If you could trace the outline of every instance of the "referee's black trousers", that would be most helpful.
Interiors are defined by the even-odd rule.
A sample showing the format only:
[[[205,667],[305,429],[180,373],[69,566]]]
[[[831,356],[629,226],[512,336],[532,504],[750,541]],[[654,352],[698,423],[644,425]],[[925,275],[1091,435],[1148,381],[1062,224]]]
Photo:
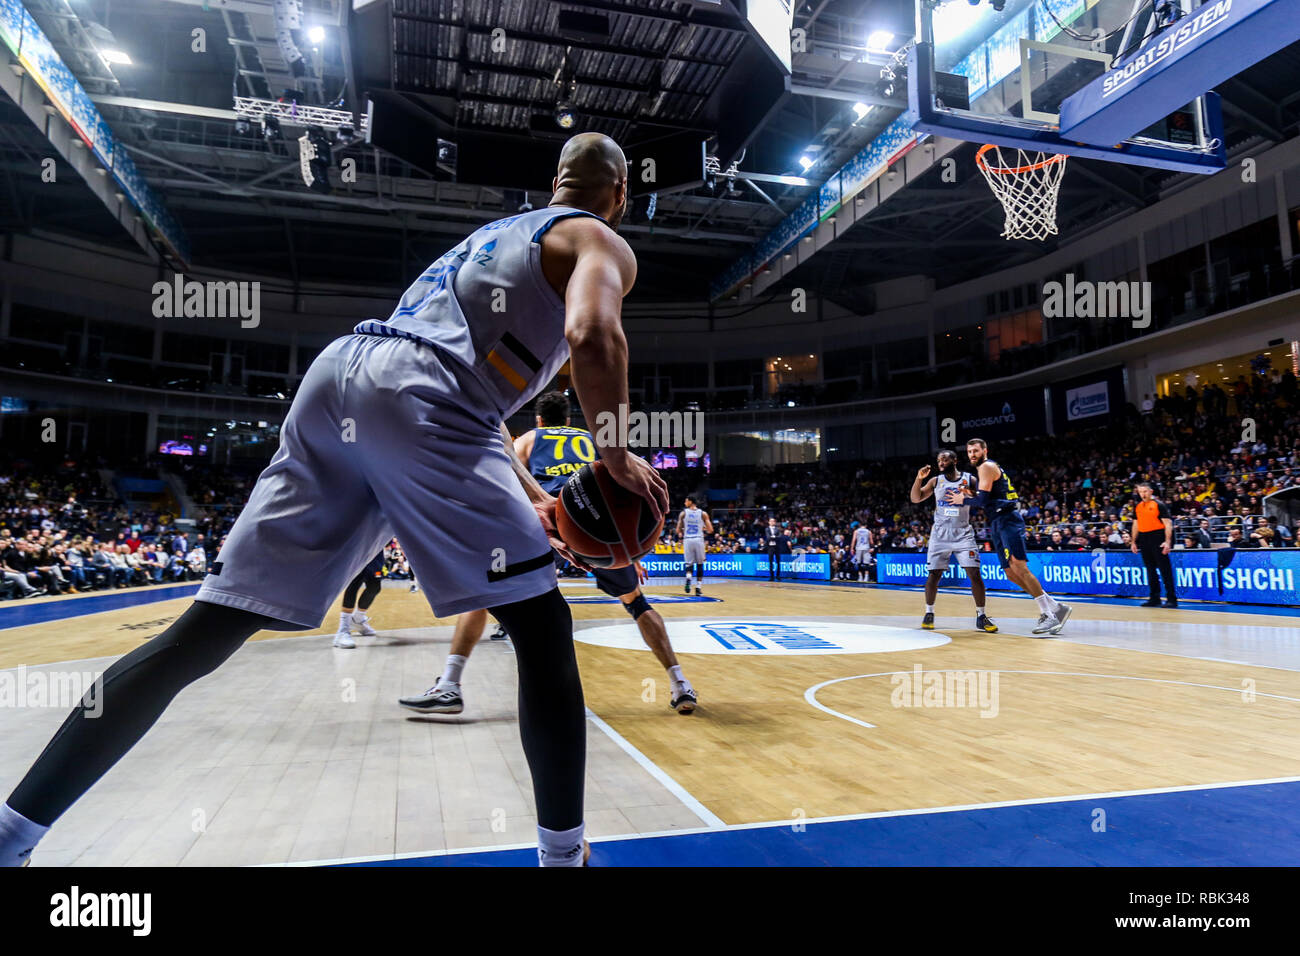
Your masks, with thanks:
[[[1137,543],[1146,569],[1151,601],[1159,602],[1160,598],[1160,578],[1163,577],[1166,601],[1177,604],[1177,599],[1172,562],[1169,555],[1162,553],[1162,545],[1165,540],[1165,533],[1162,529],[1157,531],[1139,532]]]

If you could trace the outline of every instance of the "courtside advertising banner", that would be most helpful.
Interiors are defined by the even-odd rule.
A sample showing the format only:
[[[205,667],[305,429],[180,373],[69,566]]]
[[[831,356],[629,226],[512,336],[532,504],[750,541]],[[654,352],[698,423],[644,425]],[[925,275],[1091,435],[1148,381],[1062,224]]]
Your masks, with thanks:
[[[707,554],[705,564],[705,578],[714,577],[756,577],[767,578],[769,574],[768,556],[764,554]],[[781,578],[826,580],[830,579],[830,555],[823,553],[798,555],[784,555],[780,557]],[[650,576],[680,576],[684,574],[682,554],[651,554],[640,559]]]
[[[1222,549],[1205,551],[1175,551],[1171,553],[1179,599],[1252,604],[1300,605],[1300,549]],[[1127,551],[1100,551],[1090,552],[1029,552],[1028,566],[1050,594],[1098,595],[1149,598],[1146,570],[1140,556]],[[884,553],[877,556],[878,581],[882,584],[922,585],[925,581],[927,557],[922,553]],[[1007,577],[994,553],[981,553],[981,572],[987,588],[994,590],[1020,590]],[[946,586],[968,586],[966,575],[954,562],[940,582]]]

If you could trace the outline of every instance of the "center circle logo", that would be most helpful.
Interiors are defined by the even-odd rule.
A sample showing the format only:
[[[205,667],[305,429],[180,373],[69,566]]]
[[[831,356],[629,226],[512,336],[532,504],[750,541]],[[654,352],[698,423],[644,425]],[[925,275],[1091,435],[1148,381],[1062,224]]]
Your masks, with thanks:
[[[666,624],[671,645],[678,652],[696,654],[806,655],[815,654],[860,654],[908,651],[939,646],[950,642],[950,638],[940,632],[920,632],[911,628],[843,622],[794,620],[667,620]],[[574,640],[591,645],[631,650],[648,650],[635,626],[613,625],[576,630]]]

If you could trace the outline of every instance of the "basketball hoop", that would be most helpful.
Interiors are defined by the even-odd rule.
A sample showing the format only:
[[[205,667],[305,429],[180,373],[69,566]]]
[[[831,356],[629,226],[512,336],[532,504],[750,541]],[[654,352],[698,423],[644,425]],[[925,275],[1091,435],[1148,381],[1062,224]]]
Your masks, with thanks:
[[[1001,235],[1007,239],[1031,239],[1042,240],[1057,233],[1056,214],[1059,189],[1067,159],[1067,155],[1017,150],[1015,164],[1007,163],[997,145],[989,144],[981,147],[976,156],[976,163],[1005,210],[1005,225]]]

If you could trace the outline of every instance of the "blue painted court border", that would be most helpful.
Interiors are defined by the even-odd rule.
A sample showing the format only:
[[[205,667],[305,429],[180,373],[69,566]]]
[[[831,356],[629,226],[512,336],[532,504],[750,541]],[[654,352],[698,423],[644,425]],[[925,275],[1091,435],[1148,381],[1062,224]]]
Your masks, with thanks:
[[[591,865],[675,867],[728,866],[1034,866],[1057,867],[1174,866],[1295,866],[1300,860],[1300,783],[1287,782],[899,815],[805,824],[803,833],[786,824],[606,841],[592,844]],[[536,866],[536,850],[525,848],[344,864],[371,867]],[[1093,831],[1098,809],[1105,812],[1105,832]]]
[[[0,630],[93,614],[164,601],[191,597],[199,591],[200,584],[196,582],[172,587],[147,587],[44,602],[15,601],[0,605]]]
[[[1181,600],[1177,610],[1300,617],[1300,606],[1284,605],[1240,604]],[[861,582],[822,580],[779,581],[783,584],[833,586],[868,590],[924,592],[924,585],[880,584],[872,582]],[[1057,596],[1071,604],[1097,604],[1140,608],[1142,599],[1130,597],[1085,595],[1071,595],[1062,593]],[[989,592],[991,597],[1019,600],[1033,600],[1026,594],[998,590]],[[969,589],[946,587],[940,587],[939,594],[969,596]],[[732,579],[737,580],[761,580],[757,579]]]

